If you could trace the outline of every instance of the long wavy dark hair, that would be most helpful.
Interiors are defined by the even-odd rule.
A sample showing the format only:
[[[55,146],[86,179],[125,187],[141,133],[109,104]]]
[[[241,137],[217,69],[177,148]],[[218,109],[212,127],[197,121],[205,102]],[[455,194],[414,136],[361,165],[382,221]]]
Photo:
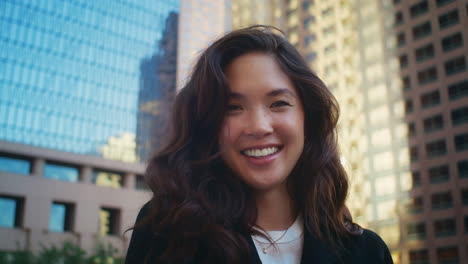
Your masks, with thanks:
[[[297,50],[275,28],[264,26],[255,26],[230,32],[214,42],[200,55],[188,82],[176,96],[170,120],[169,137],[165,144],[149,162],[146,175],[148,184],[154,194],[150,204],[151,212],[145,223],[149,224],[156,240],[160,241],[158,252],[150,252],[159,263],[189,263],[196,259],[206,263],[244,263],[251,253],[245,237],[256,232],[253,228],[256,222],[257,210],[252,190],[226,166],[221,157],[218,142],[220,131],[224,118],[228,101],[229,90],[225,69],[235,59],[247,53],[258,52],[271,55],[294,84],[304,107],[305,119],[305,140],[303,152],[287,181],[288,191],[304,221],[307,232],[328,243],[337,250],[353,232],[349,227],[353,224],[345,203],[348,190],[347,176],[340,162],[337,146],[336,128],[339,112],[337,101],[326,86],[311,70]]]

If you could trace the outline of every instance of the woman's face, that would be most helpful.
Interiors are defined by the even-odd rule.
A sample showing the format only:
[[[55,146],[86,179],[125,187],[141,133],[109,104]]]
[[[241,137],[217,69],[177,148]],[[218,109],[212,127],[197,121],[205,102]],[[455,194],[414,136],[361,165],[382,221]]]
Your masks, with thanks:
[[[300,99],[291,81],[271,55],[260,53],[248,53],[237,58],[225,69],[230,89],[230,96],[228,108],[221,131],[219,144],[223,159],[230,168],[250,186],[256,190],[263,191],[284,187],[285,182],[298,160],[303,150],[304,142],[304,110]]]

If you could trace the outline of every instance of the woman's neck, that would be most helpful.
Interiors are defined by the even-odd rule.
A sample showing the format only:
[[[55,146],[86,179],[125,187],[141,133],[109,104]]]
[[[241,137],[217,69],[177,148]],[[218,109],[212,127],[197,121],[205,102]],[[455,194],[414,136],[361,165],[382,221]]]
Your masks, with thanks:
[[[257,220],[256,224],[266,231],[285,230],[289,228],[294,222],[296,217],[296,211],[286,188],[285,186],[284,188],[267,191],[263,192],[264,191],[257,192],[255,197],[258,211]]]

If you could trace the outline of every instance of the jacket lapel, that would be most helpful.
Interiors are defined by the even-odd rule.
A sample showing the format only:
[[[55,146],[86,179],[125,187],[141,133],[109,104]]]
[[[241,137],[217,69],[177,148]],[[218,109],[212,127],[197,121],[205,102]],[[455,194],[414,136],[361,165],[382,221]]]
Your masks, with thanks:
[[[247,237],[246,238],[249,244],[249,248],[251,253],[250,255],[249,264],[262,264],[262,263],[259,256],[256,248],[252,238],[251,235],[247,235]]]

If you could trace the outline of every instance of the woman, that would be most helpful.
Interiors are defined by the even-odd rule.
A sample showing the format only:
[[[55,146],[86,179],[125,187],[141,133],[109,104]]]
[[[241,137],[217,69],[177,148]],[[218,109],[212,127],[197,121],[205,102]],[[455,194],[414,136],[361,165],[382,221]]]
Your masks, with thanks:
[[[272,32],[270,27],[256,26],[231,32],[213,43],[200,56],[189,81],[176,97],[171,121],[172,131],[166,145],[150,160],[147,171],[147,179],[154,196],[139,213],[128,251],[126,263],[370,263],[393,263],[386,244],[377,235],[354,224],[345,205],[348,188],[347,178],[338,155],[335,130],[338,117],[338,106],[333,96],[323,83],[309,68],[296,49],[281,36]]]

